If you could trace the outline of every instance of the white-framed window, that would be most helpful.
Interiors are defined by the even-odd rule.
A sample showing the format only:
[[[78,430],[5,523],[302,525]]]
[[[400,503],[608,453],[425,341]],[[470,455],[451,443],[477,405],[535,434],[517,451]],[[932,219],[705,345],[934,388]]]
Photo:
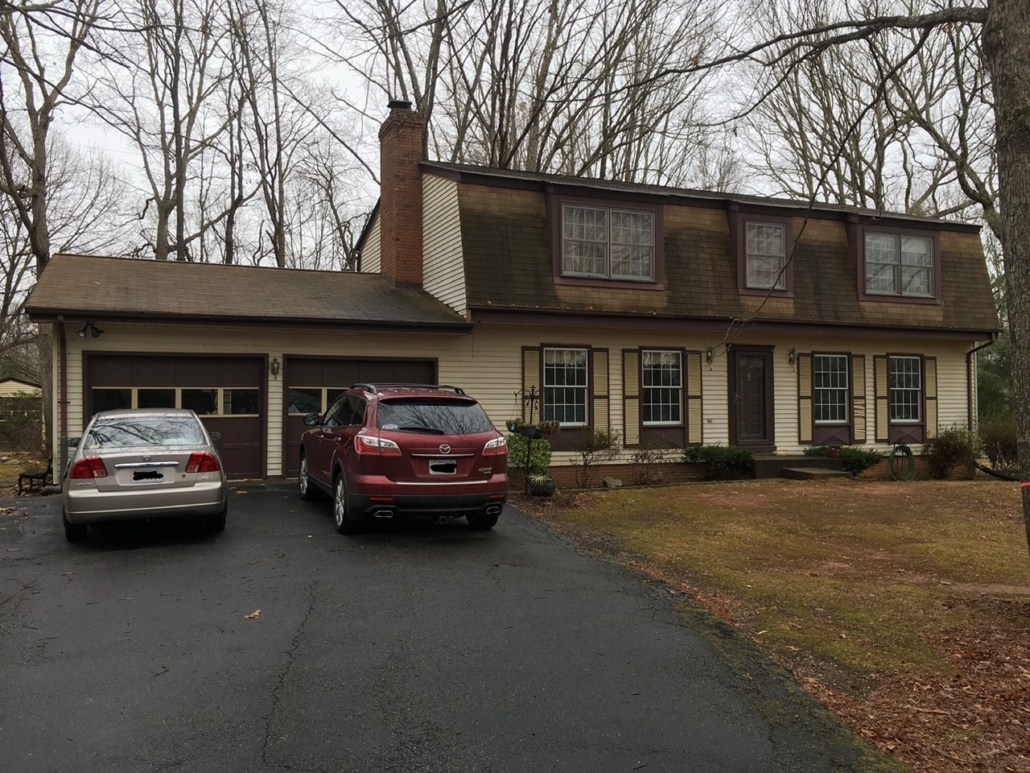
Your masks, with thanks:
[[[814,420],[816,424],[839,424],[846,423],[849,417],[848,406],[849,386],[848,355],[813,355],[813,400]]]
[[[558,421],[564,426],[588,426],[589,366],[589,353],[587,349],[565,348],[544,348],[543,401],[543,419],[549,421]]]
[[[865,286],[867,294],[911,296],[916,297],[934,297],[934,242],[930,237],[896,233],[866,231],[865,236]]]
[[[786,229],[783,224],[752,221],[746,222],[746,286],[749,288],[786,290],[786,272],[785,268],[786,244]]]
[[[921,421],[922,415],[922,359],[918,356],[890,356],[888,360],[888,379],[890,419],[892,423],[917,423]]]
[[[645,426],[681,426],[683,422],[683,365],[681,351],[644,350],[641,357],[642,421]]]
[[[641,281],[652,281],[655,277],[655,212],[597,206],[564,204],[562,208],[562,272],[563,276]]]
[[[261,410],[259,389],[244,387],[212,387],[208,388],[180,387],[111,387],[101,386],[92,388],[92,408],[94,413],[104,410],[147,408],[193,409],[199,416],[258,416]]]

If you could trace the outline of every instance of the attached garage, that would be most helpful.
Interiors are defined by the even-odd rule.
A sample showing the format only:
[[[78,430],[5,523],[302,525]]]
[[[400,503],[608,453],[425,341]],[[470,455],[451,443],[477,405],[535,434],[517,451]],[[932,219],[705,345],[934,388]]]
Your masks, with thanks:
[[[283,436],[283,470],[286,477],[298,475],[300,438],[305,428],[302,417],[311,413],[323,413],[342,392],[356,383],[402,383],[435,384],[437,379],[437,359],[413,359],[286,356],[284,365],[285,401]]]
[[[144,354],[85,354],[83,388],[84,421],[100,410],[131,408],[190,408],[199,415],[209,431],[222,434],[218,445],[229,478],[260,478],[265,476],[265,433],[267,410],[264,375],[267,370],[266,358],[231,355],[167,356]]]

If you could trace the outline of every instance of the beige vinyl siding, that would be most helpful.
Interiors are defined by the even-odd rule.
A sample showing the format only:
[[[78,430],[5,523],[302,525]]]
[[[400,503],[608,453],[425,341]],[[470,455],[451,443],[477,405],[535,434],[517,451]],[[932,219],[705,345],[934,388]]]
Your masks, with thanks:
[[[361,258],[361,273],[381,273],[381,249],[380,218],[377,214],[362,249]]]
[[[521,414],[522,408],[515,395],[522,385],[523,348],[566,343],[608,349],[608,418],[610,426],[622,431],[625,425],[623,390],[623,350],[639,348],[679,348],[702,353],[709,348],[710,333],[645,332],[638,329],[578,328],[564,332],[553,326],[479,325],[473,334],[347,332],[338,330],[278,330],[202,326],[131,325],[103,321],[104,335],[100,340],[68,336],[68,434],[79,434],[83,425],[82,360],[83,351],[173,354],[249,354],[278,358],[281,364],[288,355],[415,358],[436,357],[440,382],[460,385],[481,402],[497,427],[503,427],[507,420]],[[875,420],[873,356],[889,352],[916,353],[937,358],[938,424],[965,426],[968,415],[965,354],[974,342],[943,342],[930,345],[918,339],[874,338],[843,340],[839,336],[792,338],[789,342],[750,335],[736,340],[740,344],[774,346],[775,434],[778,453],[798,453],[803,449],[798,440],[798,376],[788,359],[788,352],[845,351],[866,356],[865,378],[867,447],[875,447]],[[702,356],[688,358],[688,381],[693,380],[690,365],[700,362],[701,414],[701,443],[727,445],[729,437],[727,359],[724,347],[717,345],[711,364]],[[282,372],[277,379],[268,375],[267,469],[269,477],[282,474]],[[573,452],[554,452],[553,465],[566,465],[575,461]],[[622,461],[630,461],[633,449],[623,452]],[[55,427],[59,427],[59,412],[55,410]],[[690,440],[697,440],[692,426]],[[531,375],[538,381],[538,370]]]
[[[41,396],[41,389],[28,384],[17,381],[0,382],[0,397],[23,396],[32,396],[37,397]]]
[[[423,285],[425,290],[459,313],[464,314],[467,306],[459,211],[457,182],[427,174],[423,179]]]

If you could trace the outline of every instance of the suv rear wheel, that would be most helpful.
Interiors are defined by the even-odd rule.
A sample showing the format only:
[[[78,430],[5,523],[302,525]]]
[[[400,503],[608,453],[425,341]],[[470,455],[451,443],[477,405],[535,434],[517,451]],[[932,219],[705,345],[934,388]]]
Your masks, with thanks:
[[[346,485],[342,471],[337,474],[334,481],[333,492],[333,507],[335,527],[338,533],[346,535],[360,533],[362,524],[358,521],[354,520],[349,516],[346,501]]]

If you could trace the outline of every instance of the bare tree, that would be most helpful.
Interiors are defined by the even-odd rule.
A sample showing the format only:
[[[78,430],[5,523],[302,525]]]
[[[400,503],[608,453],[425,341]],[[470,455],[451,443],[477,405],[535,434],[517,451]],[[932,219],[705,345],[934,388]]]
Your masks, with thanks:
[[[692,151],[704,145],[710,152],[718,146],[702,128],[700,78],[691,76],[660,78],[660,74],[703,57],[719,16],[717,6],[707,0],[591,0],[581,4],[544,0],[527,3],[510,0],[475,0],[451,7],[432,0],[400,6],[388,0],[364,0],[360,5],[339,3],[348,30],[355,31],[368,47],[344,58],[378,91],[412,100],[426,119],[424,144],[428,153],[442,159],[498,167],[674,184],[696,180],[703,172]]]

